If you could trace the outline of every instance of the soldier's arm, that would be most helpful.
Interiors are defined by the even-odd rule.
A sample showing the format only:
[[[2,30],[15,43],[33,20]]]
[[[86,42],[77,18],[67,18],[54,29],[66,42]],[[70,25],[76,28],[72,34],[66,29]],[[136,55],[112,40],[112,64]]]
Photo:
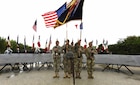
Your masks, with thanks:
[[[81,53],[84,54],[85,54],[85,51],[84,47],[81,46]]]
[[[98,54],[97,50],[95,48],[94,53],[94,54]]]
[[[85,50],[85,54],[88,59],[90,57],[89,54],[87,47]]]
[[[55,54],[54,47],[52,49],[52,54]]]

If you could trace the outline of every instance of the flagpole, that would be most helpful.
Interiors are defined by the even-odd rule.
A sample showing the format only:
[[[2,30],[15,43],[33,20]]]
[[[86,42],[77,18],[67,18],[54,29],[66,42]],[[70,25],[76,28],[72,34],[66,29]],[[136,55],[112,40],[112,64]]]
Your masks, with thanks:
[[[82,32],[83,26],[83,22],[81,20],[80,29],[80,41],[82,38]]]
[[[82,30],[80,28],[80,41],[82,37]]]
[[[68,33],[67,26],[67,22],[66,24],[66,41],[68,38]]]
[[[66,41],[68,38],[68,32],[66,28]]]
[[[50,37],[48,47],[48,51],[50,51],[50,46],[52,43],[51,38],[51,34]]]

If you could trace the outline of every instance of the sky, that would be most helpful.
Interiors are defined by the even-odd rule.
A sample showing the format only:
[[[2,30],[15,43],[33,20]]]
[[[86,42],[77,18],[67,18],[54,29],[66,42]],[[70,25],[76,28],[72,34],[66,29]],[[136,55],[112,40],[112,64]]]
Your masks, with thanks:
[[[52,48],[55,44],[55,42],[57,39],[60,41],[60,45],[64,45],[64,39],[66,39],[66,36],[70,41],[71,43],[72,39],[75,43],[79,38],[80,40],[80,33],[81,31],[82,44],[81,42],[82,46],[85,42],[84,41],[86,37],[87,42],[89,42],[93,40],[93,45],[96,45],[96,40],[98,40],[98,44],[101,44],[103,41],[103,39],[108,41],[108,44],[115,44],[121,39],[127,38],[129,36],[140,36],[139,30],[140,26],[140,0],[86,0],[84,1],[83,10],[83,19],[82,17],[83,25],[83,30],[80,30],[79,27],[81,21],[79,20],[71,21],[55,29],[51,28],[46,28],[45,25],[43,18],[41,15],[47,12],[56,10],[66,2],[70,2],[72,0],[0,0],[0,37],[6,38],[10,35],[10,40],[16,40],[18,35],[19,37],[19,43],[24,43],[24,37],[26,37],[26,41],[27,45],[32,46],[32,44],[33,34],[35,37],[35,46],[37,47],[38,36],[40,35],[40,39],[41,47],[45,48],[46,39],[48,43],[51,34],[52,43],[51,46]],[[34,31],[32,27],[36,19],[37,21],[37,32]],[[75,25],[77,24],[79,25],[76,29]],[[66,34],[67,31],[67,35]]]

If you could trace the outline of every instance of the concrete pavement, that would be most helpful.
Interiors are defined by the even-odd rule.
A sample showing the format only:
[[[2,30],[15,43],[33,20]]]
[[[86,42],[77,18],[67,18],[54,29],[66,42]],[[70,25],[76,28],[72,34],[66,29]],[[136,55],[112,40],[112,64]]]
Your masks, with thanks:
[[[60,78],[58,79],[56,78],[55,80],[53,77],[54,73],[53,68],[47,68],[45,67],[40,70],[39,71],[35,69],[34,69],[30,71],[24,71],[20,73],[14,72],[9,71],[0,73],[0,85],[73,85],[73,80],[72,78],[68,79],[64,79],[63,77],[63,73],[64,75],[62,68],[60,71]],[[138,67],[129,67],[134,73],[135,74],[131,74],[126,68],[122,67],[120,72],[116,72],[115,70],[110,70],[106,69],[105,71],[102,71],[103,67],[102,65],[95,65],[94,77],[96,78],[92,79],[88,79],[87,77],[87,74],[86,69],[83,69],[81,75],[82,79],[76,79],[75,81],[75,85],[139,85],[140,81],[140,68]]]

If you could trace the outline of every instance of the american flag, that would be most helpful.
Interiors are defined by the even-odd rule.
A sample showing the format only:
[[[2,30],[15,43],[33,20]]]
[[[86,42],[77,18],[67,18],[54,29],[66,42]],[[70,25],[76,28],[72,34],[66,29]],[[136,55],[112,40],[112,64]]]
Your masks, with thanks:
[[[57,18],[58,20],[58,16],[56,12],[57,11],[52,11],[48,12],[42,15],[44,19],[45,24],[47,28],[52,27],[54,27],[56,23]]]
[[[44,19],[45,24],[47,28],[51,27],[55,27],[56,23],[56,22],[58,18],[66,9],[66,3],[65,3],[57,10],[48,12],[42,15],[42,16]]]
[[[37,31],[37,21],[36,19],[33,26],[33,29],[36,33]]]

